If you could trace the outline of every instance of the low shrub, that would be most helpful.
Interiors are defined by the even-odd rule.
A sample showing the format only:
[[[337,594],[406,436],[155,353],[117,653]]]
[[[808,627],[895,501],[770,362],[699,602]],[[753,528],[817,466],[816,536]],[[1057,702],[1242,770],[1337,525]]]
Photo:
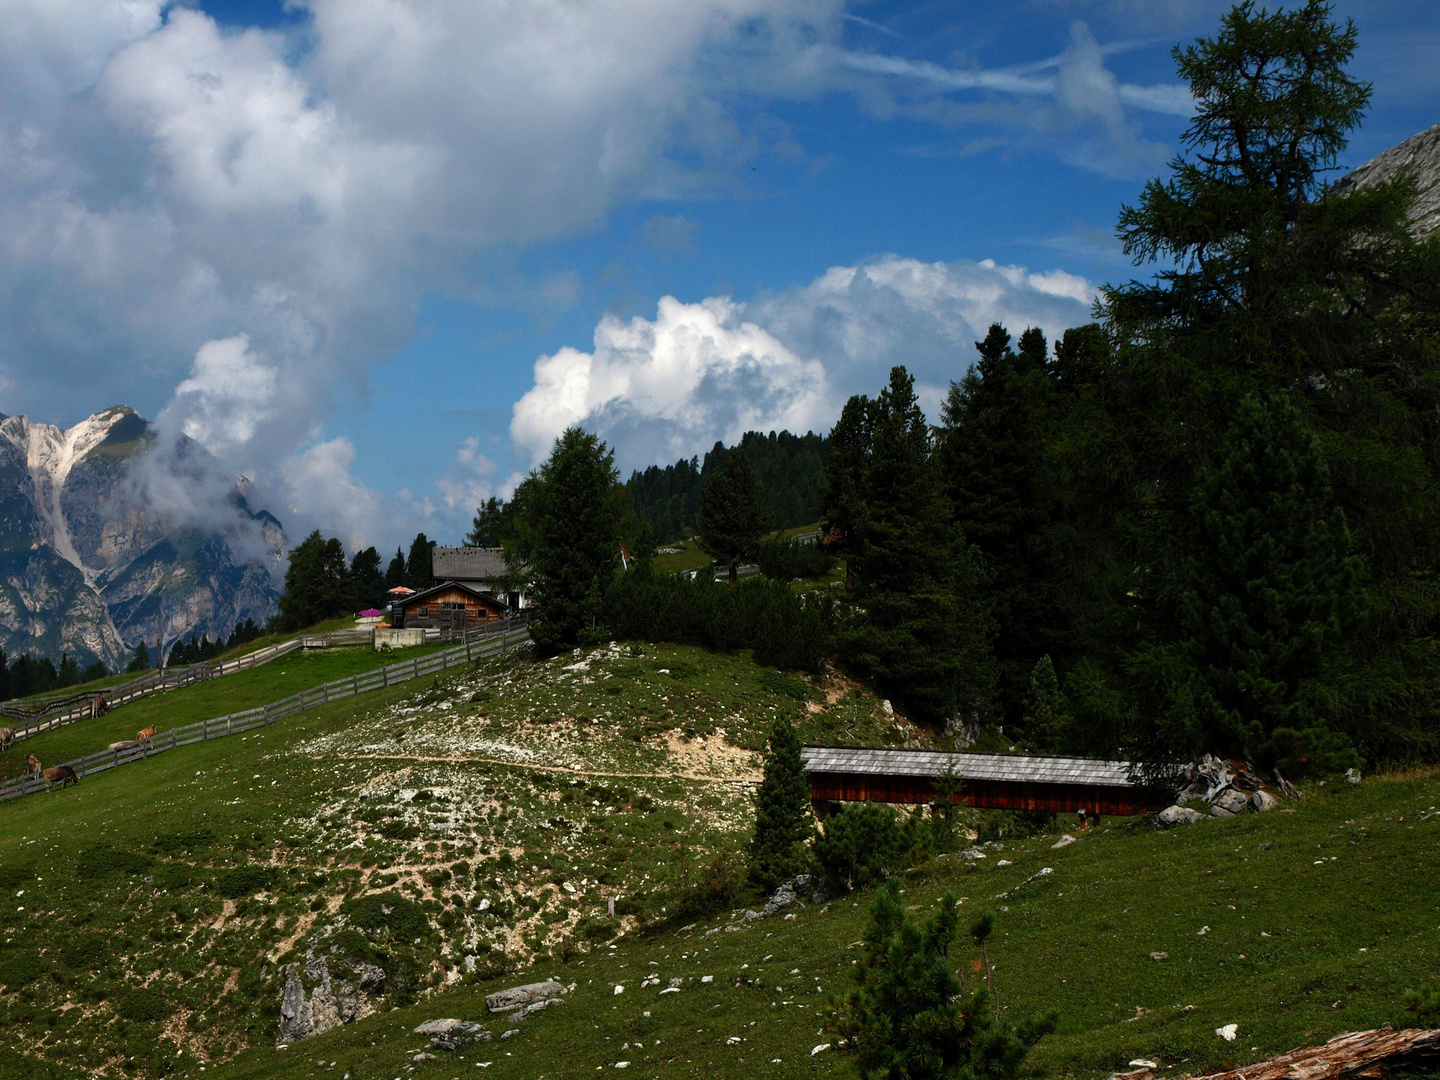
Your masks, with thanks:
[[[164,998],[160,994],[145,988],[135,988],[125,992],[116,1003],[116,1012],[124,1019],[136,1022],[152,1022],[165,1019],[170,1014],[170,1009]]]
[[[830,573],[837,559],[821,544],[802,544],[792,540],[765,540],[760,544],[756,560],[758,567],[765,576],[774,580],[785,581],[800,578],[813,578],[822,577]]]
[[[373,934],[387,935],[397,941],[407,941],[428,932],[428,920],[421,906],[406,899],[397,892],[389,891],[352,898],[344,902],[339,911],[347,915],[352,926]]]
[[[271,874],[267,868],[254,865],[244,865],[228,871],[219,878],[218,887],[223,898],[235,900],[251,896],[268,888],[271,882]]]

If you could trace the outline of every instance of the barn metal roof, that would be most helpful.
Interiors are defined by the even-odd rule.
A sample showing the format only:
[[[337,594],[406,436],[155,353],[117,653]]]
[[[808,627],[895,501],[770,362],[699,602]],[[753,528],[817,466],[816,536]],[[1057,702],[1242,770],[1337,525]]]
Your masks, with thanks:
[[[1077,758],[985,754],[876,748],[855,748],[807,746],[801,750],[807,772],[824,774],[940,777],[952,761],[955,775],[960,780],[984,780],[1122,787],[1131,787],[1131,766],[1127,762]]]

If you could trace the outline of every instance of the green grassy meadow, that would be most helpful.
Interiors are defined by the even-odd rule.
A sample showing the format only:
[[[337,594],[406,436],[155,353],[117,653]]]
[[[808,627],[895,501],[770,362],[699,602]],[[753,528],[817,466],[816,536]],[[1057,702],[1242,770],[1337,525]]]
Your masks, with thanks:
[[[0,807],[0,1076],[420,1077],[589,1075],[626,1061],[644,1076],[850,1074],[826,1029],[826,997],[846,987],[870,899],[859,894],[725,929],[726,916],[677,934],[671,904],[721,855],[739,865],[751,825],[750,789],[773,716],[792,716],[806,742],[925,745],[925,734],[886,714],[873,694],[838,677],[801,679],[700,649],[614,646],[539,662],[512,655],[313,710],[266,728],[173,751]],[[1009,841],[974,864],[946,856],[913,869],[905,895],[919,917],[948,889],[1001,916],[992,954],[1002,1005],[1013,1013],[1057,1008],[1061,1026],[1032,1056],[1035,1075],[1101,1076],[1139,1055],[1185,1071],[1256,1059],[1346,1030],[1399,1020],[1403,990],[1436,980],[1440,943],[1440,777],[1429,774],[1318,788],[1292,810],[1163,832],[1115,818],[1056,851],[1054,835]],[[372,958],[386,970],[386,993],[355,1023],[278,1050],[274,1044],[286,971],[333,946]],[[297,671],[319,683],[360,651],[310,654],[151,700],[182,724],[217,706],[199,693],[235,688],[215,712],[235,710],[246,677],[284,679],[250,688],[263,701],[300,689]],[[483,993],[550,975],[575,988],[565,1004],[516,1026],[484,1012]],[[418,1022],[445,1015],[484,1021],[496,1039],[415,1064]],[[112,713],[129,734],[144,703]],[[1223,1043],[1213,1029],[1236,1022],[1240,1040]]]
[[[324,682],[366,672],[404,659],[433,652],[448,646],[430,645],[400,651],[378,652],[367,646],[350,646],[294,652],[255,668],[143,698],[117,707],[100,718],[79,720],[19,741],[0,757],[0,775],[8,778],[24,773],[27,755],[33,753],[46,764],[57,763],[106,748],[110,743],[133,738],[137,731],[154,724],[159,734],[174,727],[263,705]]]

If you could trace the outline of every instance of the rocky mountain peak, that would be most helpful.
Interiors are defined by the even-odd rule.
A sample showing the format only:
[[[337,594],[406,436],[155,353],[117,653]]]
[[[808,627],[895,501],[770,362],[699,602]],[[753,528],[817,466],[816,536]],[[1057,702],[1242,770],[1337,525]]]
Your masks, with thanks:
[[[1428,237],[1440,226],[1440,123],[1415,135],[1377,156],[1344,177],[1336,185],[1340,190],[1350,186],[1363,187],[1390,181],[1403,173],[1409,173],[1416,183],[1417,195],[1410,217],[1413,233],[1419,240]]]

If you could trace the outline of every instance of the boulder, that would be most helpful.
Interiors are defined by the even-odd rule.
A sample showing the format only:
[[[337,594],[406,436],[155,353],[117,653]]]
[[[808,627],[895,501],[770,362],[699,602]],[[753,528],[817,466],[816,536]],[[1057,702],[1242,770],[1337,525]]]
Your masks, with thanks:
[[[376,965],[352,960],[337,946],[330,946],[328,953],[316,954],[316,941],[312,937],[303,968],[298,962],[289,965],[282,993],[277,1045],[284,1046],[365,1017],[376,1011],[375,1000],[384,993],[386,979],[385,971]]]
[[[1058,849],[1067,846],[1076,842],[1076,838],[1069,834],[1062,834],[1060,838],[1050,847],[1053,849]]]
[[[1231,787],[1219,792],[1212,800],[1212,807],[1224,810],[1232,815],[1240,814],[1248,807],[1250,800],[1246,793]]]
[[[1235,813],[1220,806],[1215,805],[1211,807],[1210,816],[1216,818],[1227,818],[1236,816]]]
[[[1182,824],[1190,824],[1202,820],[1204,815],[1190,808],[1178,805],[1173,805],[1162,810],[1156,818],[1160,824],[1167,827]]]
[[[450,1018],[443,1018],[424,1022],[413,1030],[415,1034],[431,1036],[448,1035],[457,1032],[467,1034],[481,1029],[481,1025],[470,1021]]]
[[[541,982],[524,985],[486,995],[485,1000],[487,1008],[492,1012],[505,1012],[557,996],[564,990],[563,985],[552,979]]]
[[[1252,793],[1250,800],[1251,804],[1257,812],[1265,812],[1277,808],[1280,804],[1280,800],[1263,789]]]
[[[1347,782],[1353,784],[1359,784],[1362,778],[1359,770],[1353,767],[1347,769],[1344,775]]]
[[[511,1022],[521,1022],[533,1015],[546,1009],[564,1003],[564,998],[555,997],[538,1001],[523,1007],[506,1018]]]

